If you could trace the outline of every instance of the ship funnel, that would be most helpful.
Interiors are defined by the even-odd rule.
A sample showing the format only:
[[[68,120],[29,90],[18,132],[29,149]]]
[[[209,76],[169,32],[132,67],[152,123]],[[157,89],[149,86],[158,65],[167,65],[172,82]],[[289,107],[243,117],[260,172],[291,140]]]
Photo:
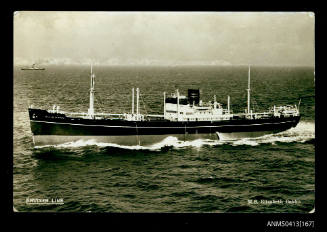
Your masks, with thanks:
[[[193,103],[196,105],[198,105],[200,100],[200,90],[198,89],[188,89],[188,99],[191,105],[193,105]]]

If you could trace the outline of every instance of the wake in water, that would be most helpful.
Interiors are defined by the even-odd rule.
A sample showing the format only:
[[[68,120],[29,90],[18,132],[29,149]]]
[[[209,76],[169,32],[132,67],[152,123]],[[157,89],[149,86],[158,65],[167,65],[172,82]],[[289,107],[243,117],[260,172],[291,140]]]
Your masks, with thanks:
[[[53,145],[35,146],[34,149],[46,148],[51,147],[60,149],[61,148],[76,148],[88,146],[107,147],[114,147],[123,149],[136,150],[159,150],[165,147],[173,147],[177,149],[188,147],[194,147],[199,148],[205,145],[212,146],[227,144],[234,146],[247,145],[256,146],[262,144],[275,144],[276,142],[285,143],[297,142],[302,143],[309,141],[314,140],[315,136],[315,122],[300,122],[297,126],[286,131],[275,134],[265,135],[260,137],[254,138],[243,138],[238,140],[224,141],[205,139],[199,139],[191,141],[182,141],[175,137],[170,136],[166,138],[162,141],[153,145],[145,146],[136,145],[132,146],[128,146],[120,145],[112,143],[104,143],[98,142],[94,139],[86,140],[80,140],[73,142],[69,142],[57,145]]]

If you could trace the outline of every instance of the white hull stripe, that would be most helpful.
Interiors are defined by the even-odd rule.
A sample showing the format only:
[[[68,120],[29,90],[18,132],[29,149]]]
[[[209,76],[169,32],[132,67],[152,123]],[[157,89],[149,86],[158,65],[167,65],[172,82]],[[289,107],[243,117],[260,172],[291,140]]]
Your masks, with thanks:
[[[284,121],[284,122],[266,123],[254,124],[236,125],[227,125],[211,126],[207,126],[183,127],[141,127],[137,126],[138,130],[140,128],[178,128],[182,129],[187,128],[204,128],[209,127],[216,128],[228,126],[252,126],[267,125],[271,125],[285,123],[290,123],[294,121]],[[95,125],[79,124],[60,122],[39,121],[35,120],[29,120],[32,122],[48,123],[53,124],[65,124],[77,126],[84,126],[97,127],[101,127],[120,128],[136,128],[136,126],[121,126],[103,125]]]

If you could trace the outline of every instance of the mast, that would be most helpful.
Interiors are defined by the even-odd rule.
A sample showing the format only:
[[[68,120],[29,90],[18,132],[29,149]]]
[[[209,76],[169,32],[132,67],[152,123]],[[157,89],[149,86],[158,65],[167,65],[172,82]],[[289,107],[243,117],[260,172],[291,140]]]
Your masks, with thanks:
[[[177,88],[177,121],[179,121],[179,91]]]
[[[228,99],[228,114],[230,114],[230,97],[229,95],[227,101]]]
[[[214,109],[217,109],[217,106],[216,95],[214,95]]]
[[[90,95],[90,102],[88,112],[89,116],[93,118],[94,116],[94,86],[95,80],[94,82],[95,76],[93,73],[92,64],[91,65],[91,78]]]
[[[166,106],[165,102],[166,96],[166,92],[163,93],[164,97],[164,120],[166,117]]]
[[[250,66],[249,64],[248,77],[248,86],[247,93],[248,91],[247,100],[247,113],[250,114]]]
[[[134,114],[134,88],[132,88],[132,114]]]
[[[139,117],[139,88],[136,88],[136,105],[137,103],[136,107],[137,121]]]

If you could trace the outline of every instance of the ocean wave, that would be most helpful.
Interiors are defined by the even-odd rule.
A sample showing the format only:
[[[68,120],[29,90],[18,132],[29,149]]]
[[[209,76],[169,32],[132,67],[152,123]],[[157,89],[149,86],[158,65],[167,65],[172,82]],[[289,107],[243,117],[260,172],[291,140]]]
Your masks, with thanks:
[[[180,149],[188,147],[199,148],[203,146],[216,146],[223,145],[242,146],[240,145],[257,146],[263,144],[289,143],[296,142],[302,143],[307,142],[312,142],[315,137],[315,122],[304,122],[299,123],[295,128],[292,128],[286,131],[275,134],[270,134],[259,137],[253,138],[244,138],[236,140],[225,141],[205,139],[199,139],[191,141],[182,141],[175,137],[170,136],[159,142],[155,144],[146,146],[138,145],[122,145],[111,143],[98,142],[94,139],[85,140],[81,140],[55,145],[51,145],[35,146],[34,148],[36,149],[53,147],[58,149],[65,148],[77,148],[89,146],[106,147],[111,147],[123,149],[134,150],[160,150],[166,147],[172,147],[175,149]]]
[[[276,142],[285,143],[299,142],[302,143],[315,139],[315,123],[313,122],[307,122],[303,121],[298,124],[295,128],[292,128],[286,131],[275,134],[271,134],[256,138],[256,142],[258,142],[258,144],[266,143],[275,144]]]
[[[98,142],[94,139],[90,139],[86,140],[82,139],[81,140],[54,145],[47,145],[37,146],[33,147],[36,149],[47,148],[52,148],[50,147],[57,148],[76,148],[89,146],[106,147],[115,147],[119,148],[137,150],[144,149],[144,147],[137,145],[133,146],[117,145],[119,144],[109,143]]]

